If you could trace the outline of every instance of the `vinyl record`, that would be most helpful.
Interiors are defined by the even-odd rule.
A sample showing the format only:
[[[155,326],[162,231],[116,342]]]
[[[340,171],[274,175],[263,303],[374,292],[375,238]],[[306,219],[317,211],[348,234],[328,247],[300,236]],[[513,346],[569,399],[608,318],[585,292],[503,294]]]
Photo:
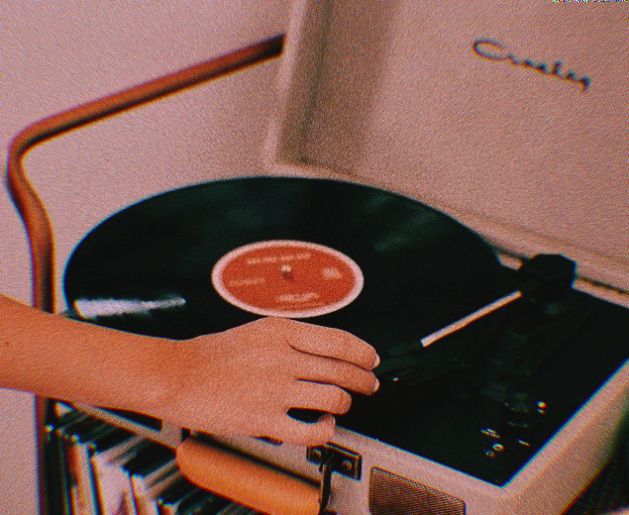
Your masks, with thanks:
[[[110,217],[89,233],[78,245],[67,264],[64,286],[67,303],[79,318],[130,332],[181,339],[225,330],[264,316],[281,316],[347,330],[371,343],[382,353],[399,346],[419,344],[419,339],[494,299],[503,288],[497,279],[499,267],[494,253],[480,237],[446,215],[406,197],[354,183],[315,179],[256,177],[206,183],[172,191],[144,200]],[[425,363],[429,375],[452,362],[451,349],[445,346],[434,354],[434,364]]]

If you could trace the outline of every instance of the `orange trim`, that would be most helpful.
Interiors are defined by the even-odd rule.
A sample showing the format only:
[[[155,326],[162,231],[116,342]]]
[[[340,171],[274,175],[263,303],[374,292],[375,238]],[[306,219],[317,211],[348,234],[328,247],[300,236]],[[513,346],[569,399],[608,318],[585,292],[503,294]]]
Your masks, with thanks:
[[[279,35],[250,46],[113,94],[70,109],[38,121],[22,130],[11,142],[8,155],[7,174],[10,193],[23,221],[29,240],[32,265],[32,306],[53,313],[55,304],[54,261],[54,238],[52,225],[43,203],[30,183],[21,162],[27,152],[37,144],[68,131],[184,89],[214,78],[219,78],[252,65],[280,55],[283,47],[284,35]]]
[[[254,461],[230,451],[209,445],[190,436],[178,446],[176,453],[176,461],[183,475],[196,485],[259,511],[276,515],[316,515],[320,512],[318,488],[313,484],[267,465]]]

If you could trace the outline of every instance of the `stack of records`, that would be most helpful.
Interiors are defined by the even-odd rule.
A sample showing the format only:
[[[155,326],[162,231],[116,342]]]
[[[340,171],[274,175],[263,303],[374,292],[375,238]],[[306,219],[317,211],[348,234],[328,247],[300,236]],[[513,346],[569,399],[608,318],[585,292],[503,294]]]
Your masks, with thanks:
[[[46,426],[47,479],[49,484],[51,513],[70,515],[172,515],[177,514],[198,515],[215,514],[228,515],[257,513],[248,508],[200,489],[183,478],[177,468],[173,451],[82,413],[57,404],[55,421]]]

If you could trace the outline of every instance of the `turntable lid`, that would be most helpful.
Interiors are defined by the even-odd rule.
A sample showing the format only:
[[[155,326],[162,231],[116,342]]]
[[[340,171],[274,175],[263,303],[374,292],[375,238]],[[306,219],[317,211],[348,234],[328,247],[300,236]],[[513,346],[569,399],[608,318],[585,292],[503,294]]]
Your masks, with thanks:
[[[345,176],[409,194],[452,214],[507,252],[526,255],[542,252],[560,252],[578,261],[581,276],[616,287],[629,288],[627,201],[629,190],[623,152],[627,100],[625,18],[620,6],[609,3],[542,2],[533,4],[491,1],[479,4],[460,1],[446,3],[402,1],[396,3],[333,1],[297,3],[289,33],[287,55],[280,76],[281,109],[270,130],[267,161],[272,172]]]

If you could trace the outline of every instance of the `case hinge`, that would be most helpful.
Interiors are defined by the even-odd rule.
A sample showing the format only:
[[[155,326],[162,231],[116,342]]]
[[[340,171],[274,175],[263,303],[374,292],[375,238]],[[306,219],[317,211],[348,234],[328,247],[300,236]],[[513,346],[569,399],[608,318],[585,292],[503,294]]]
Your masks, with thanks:
[[[328,506],[331,494],[331,475],[334,472],[353,479],[359,480],[361,476],[361,456],[354,452],[334,444],[329,443],[321,446],[311,447],[307,449],[307,460],[317,465],[322,475],[319,498],[321,514],[325,513]]]

